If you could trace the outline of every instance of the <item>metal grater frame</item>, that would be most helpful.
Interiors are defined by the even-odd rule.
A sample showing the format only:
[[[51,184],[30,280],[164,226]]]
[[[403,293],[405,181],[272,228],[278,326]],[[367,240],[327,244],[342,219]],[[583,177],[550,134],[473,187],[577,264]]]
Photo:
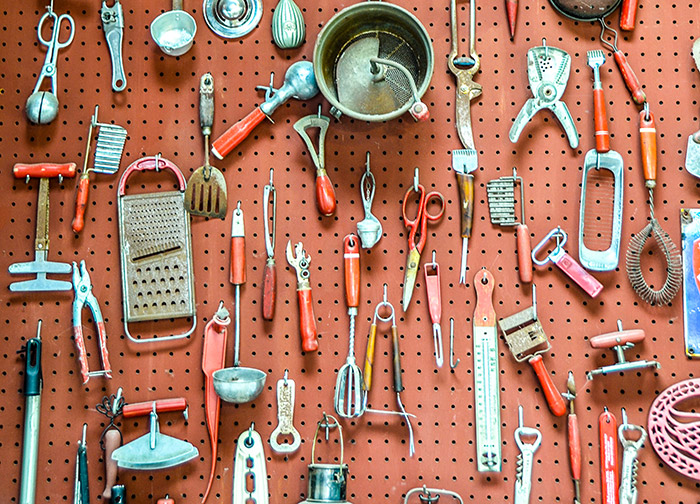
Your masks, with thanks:
[[[517,176],[517,170],[513,167],[513,175],[491,180],[487,182],[487,196],[490,219],[492,224],[504,227],[511,227],[520,224],[516,217],[515,208],[516,203],[514,194],[516,182],[519,182],[520,192],[521,215],[524,215],[524,190],[522,177]]]
[[[98,174],[113,174],[118,172],[124,147],[128,134],[126,129],[118,125],[98,122],[98,106],[95,106],[95,111],[91,119],[91,129],[98,128],[96,144],[93,161],[92,171]]]
[[[196,325],[196,312],[190,224],[189,216],[184,207],[184,178],[177,166],[167,160],[148,157],[136,161],[126,169],[120,181],[118,202],[124,321],[126,333],[131,341],[141,343],[153,341],[161,342],[185,337],[193,332]],[[135,171],[155,169],[156,163],[163,169],[163,165],[175,173],[180,183],[180,190],[130,195],[124,194],[128,176]],[[131,336],[127,325],[132,322],[154,321],[181,317],[193,317],[193,325],[187,333],[150,339],[136,339]]]
[[[549,351],[551,347],[551,345],[537,316],[536,288],[533,283],[533,301],[532,306],[515,314],[500,320],[498,323],[500,329],[508,346],[517,362],[522,362],[531,359],[533,355]],[[534,353],[527,353],[533,349]]]

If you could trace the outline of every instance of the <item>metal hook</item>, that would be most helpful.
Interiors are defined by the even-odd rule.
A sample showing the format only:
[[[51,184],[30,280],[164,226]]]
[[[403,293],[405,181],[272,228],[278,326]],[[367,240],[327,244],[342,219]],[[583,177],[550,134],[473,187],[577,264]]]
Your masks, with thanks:
[[[285,369],[284,373],[283,382],[284,386],[287,387],[288,385],[288,377],[289,373],[288,369]]]
[[[451,369],[455,369],[460,362],[459,357],[455,363],[454,358],[454,318],[450,318],[450,365]]]
[[[413,188],[414,192],[419,192],[419,169],[417,166],[414,171],[414,175]]]
[[[246,445],[250,447],[251,446],[253,445],[253,441],[252,434],[254,430],[254,422],[251,422],[251,424],[248,430],[248,435],[245,441]]]
[[[331,423],[329,423],[329,417],[324,411],[322,415],[322,419],[319,423],[320,427],[325,429],[325,440],[328,441],[329,437],[329,429],[334,428],[338,427],[338,426],[337,422]]]
[[[533,282],[532,289],[532,302],[533,320],[536,321],[538,320],[537,315],[537,307],[536,290],[536,286]]]
[[[155,171],[158,172],[160,171],[160,162],[161,154],[160,152],[155,155]]]
[[[266,252],[269,259],[274,258],[274,250],[276,242],[276,212],[277,204],[276,189],[274,185],[273,178],[274,169],[270,168],[270,175],[269,184],[263,187],[263,195],[264,199],[263,208],[263,217],[265,232],[265,242]],[[269,207],[272,203],[272,228],[270,231],[270,220]]]
[[[388,284],[384,283],[383,288],[383,303],[388,303]],[[41,321],[40,322],[41,324]]]
[[[645,119],[646,121],[650,121],[651,117],[650,116],[650,109],[649,104],[646,100],[643,105],[643,110],[645,113]]]
[[[366,156],[366,173],[369,174],[370,174],[370,151],[367,151]]]
[[[549,56],[548,51],[548,47],[546,43],[546,38],[543,37],[542,40],[542,47],[544,47],[545,51],[545,58],[548,58]]]
[[[317,118],[319,119],[321,118],[322,106],[320,103],[318,106],[317,114]]]

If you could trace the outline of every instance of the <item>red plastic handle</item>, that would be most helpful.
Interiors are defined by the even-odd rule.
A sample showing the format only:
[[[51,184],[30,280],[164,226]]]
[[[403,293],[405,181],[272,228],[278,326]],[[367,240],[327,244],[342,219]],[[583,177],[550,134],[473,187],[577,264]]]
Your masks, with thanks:
[[[547,401],[550,410],[556,417],[563,416],[567,411],[567,407],[566,402],[555,386],[545,366],[541,355],[537,355],[530,359],[529,362],[535,371]]]
[[[264,268],[263,275],[263,288],[262,311],[263,319],[269,321],[273,320],[274,316],[276,300],[276,268],[274,263],[267,262]]]
[[[86,172],[80,177],[77,189],[75,209],[75,216],[72,222],[72,228],[74,232],[79,233],[84,229],[85,222],[84,217],[88,201],[89,189],[90,182],[88,173]]]
[[[324,169],[323,172],[317,172],[316,185],[316,201],[318,210],[320,214],[327,217],[333,215],[336,210],[336,198],[333,184]]]
[[[585,291],[590,297],[594,298],[603,290],[603,285],[594,277],[590,274],[567,253],[563,253],[555,264],[571,279]]]
[[[645,331],[640,329],[634,330],[627,330],[608,333],[596,336],[590,339],[590,344],[592,348],[600,349],[603,348],[610,348],[627,343],[639,343],[645,339]]]
[[[310,288],[308,289],[302,289],[297,291],[298,297],[300,320],[300,333],[303,352],[313,352],[317,351],[319,346],[316,331],[316,326],[313,308],[312,292]]]
[[[522,283],[531,283],[533,279],[533,267],[531,255],[531,243],[529,230],[527,226],[523,224],[519,224],[516,228],[517,246],[518,260],[519,276]]]
[[[514,39],[518,8],[518,0],[506,0],[505,3],[509,28],[510,38],[511,42]]]
[[[358,308],[360,301],[360,246],[358,237],[354,234],[350,234],[344,237],[344,273],[346,301],[348,308]]]
[[[430,317],[433,324],[439,324],[441,320],[442,309],[441,304],[440,273],[440,269],[438,263],[429,263],[424,265],[424,276],[426,288],[426,293]]]
[[[579,481],[581,478],[582,458],[581,440],[579,424],[576,414],[570,414],[568,417],[568,437],[569,453],[572,478]]]
[[[158,166],[156,166],[156,156],[149,156],[137,160],[127,167],[120,178],[118,190],[118,196],[120,197],[125,195],[127,179],[132,173],[139,171],[156,171],[156,167],[161,170],[166,169],[170,171],[177,177],[180,192],[186,191],[186,182],[182,173],[178,167],[173,162],[161,157],[158,158]]]
[[[181,411],[185,411],[187,408],[187,400],[181,397],[179,398],[174,398],[130,404],[124,405],[122,412],[124,418],[129,418],[149,415],[153,409],[154,401],[156,406],[156,412],[161,413]]]
[[[38,163],[32,164],[16,163],[13,168],[13,173],[14,177],[20,179],[28,177],[26,176],[37,178],[53,178],[61,176],[68,178],[73,178],[76,174],[76,164],[74,163],[57,164],[53,163]]]
[[[601,473],[602,499],[602,504],[619,504],[618,462],[617,447],[617,423],[615,418],[607,409],[599,417],[600,466]]]
[[[116,484],[118,472],[118,467],[117,462],[112,459],[112,453],[121,445],[121,436],[118,430],[114,428],[108,430],[104,435],[104,452],[105,474],[105,488],[102,494],[103,500],[108,502],[111,498],[112,494],[112,487]]]
[[[657,170],[657,145],[655,120],[653,114],[647,110],[641,110],[639,117],[640,128],[639,126],[641,150],[645,181],[650,182],[656,182]]]
[[[621,30],[626,31],[630,31],[634,30],[636,21],[636,16],[638,4],[638,0],[623,0],[621,9],[620,18],[620,26]]]
[[[642,105],[646,100],[646,96],[641,87],[640,83],[622,51],[619,50],[614,53],[614,57],[627,87],[630,92],[635,103]]]
[[[234,285],[243,285],[246,281],[245,250],[245,237],[231,237],[230,279],[230,283]]]
[[[605,153],[610,151],[610,135],[608,129],[604,93],[602,89],[593,89],[594,105],[594,116],[595,130],[596,150],[601,153]]]
[[[174,499],[170,498],[162,498],[157,501],[157,504],[175,504],[175,503]]]
[[[245,117],[236,123],[214,141],[212,145],[211,151],[217,158],[222,160],[228,154],[246,138],[254,128],[262,122],[266,116],[260,108],[257,107]]]

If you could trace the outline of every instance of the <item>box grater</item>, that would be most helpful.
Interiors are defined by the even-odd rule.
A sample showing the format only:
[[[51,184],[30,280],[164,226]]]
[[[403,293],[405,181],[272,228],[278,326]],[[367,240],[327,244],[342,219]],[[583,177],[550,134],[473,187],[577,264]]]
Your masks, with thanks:
[[[126,334],[132,342],[139,343],[167,341],[186,337],[194,331],[196,325],[191,238],[189,214],[185,211],[184,202],[186,183],[181,171],[174,163],[158,156],[141,158],[130,165],[121,176],[118,192],[118,202],[124,321]],[[180,190],[126,195],[126,185],[128,177],[135,172],[148,170],[170,170],[177,178]],[[138,339],[131,336],[127,325],[132,322],[152,321],[192,316],[192,326],[186,333],[146,339]]]

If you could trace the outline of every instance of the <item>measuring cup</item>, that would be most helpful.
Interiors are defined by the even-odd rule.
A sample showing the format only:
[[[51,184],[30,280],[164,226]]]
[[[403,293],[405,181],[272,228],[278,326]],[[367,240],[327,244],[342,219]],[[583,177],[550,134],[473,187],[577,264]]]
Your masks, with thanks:
[[[182,10],[183,4],[183,0],[172,0],[172,10],[161,14],[153,20],[150,27],[151,35],[153,40],[165,54],[172,56],[180,56],[186,53],[191,48],[196,32],[197,26],[194,18],[188,13]]]

